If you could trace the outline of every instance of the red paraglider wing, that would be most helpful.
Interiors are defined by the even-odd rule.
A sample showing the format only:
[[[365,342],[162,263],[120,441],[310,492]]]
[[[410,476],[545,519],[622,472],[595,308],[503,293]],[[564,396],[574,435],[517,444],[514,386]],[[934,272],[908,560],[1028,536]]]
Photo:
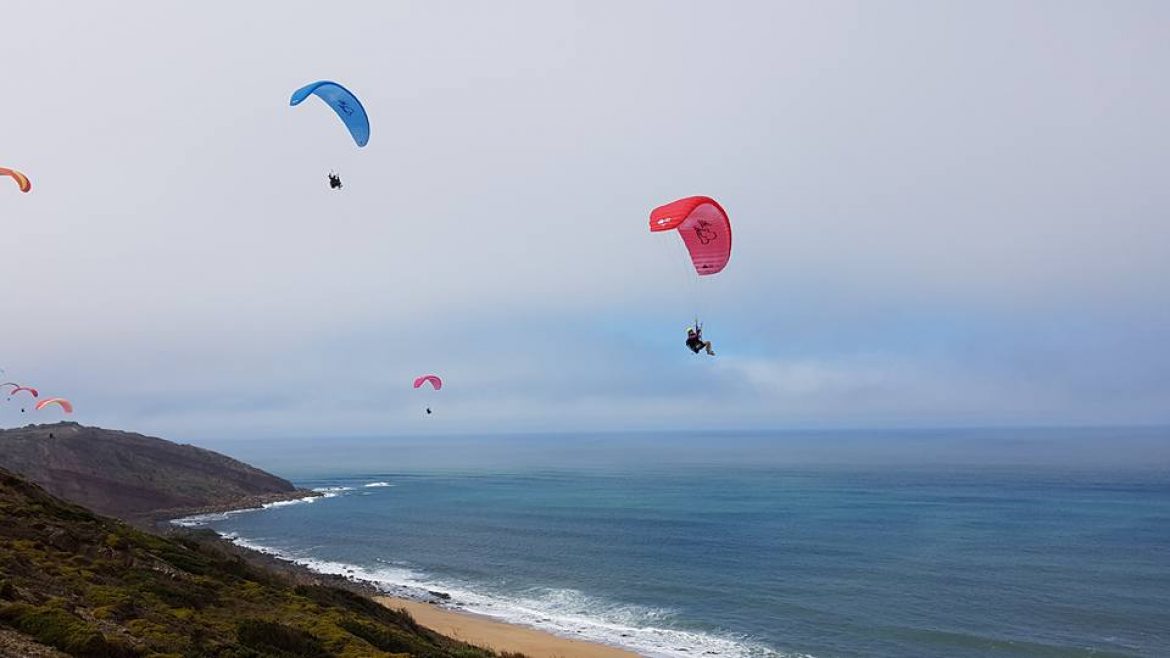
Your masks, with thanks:
[[[52,404],[56,404],[62,408],[65,413],[73,413],[73,407],[71,402],[63,398],[50,398],[37,403],[35,409],[40,410],[46,406]]]
[[[413,388],[418,389],[425,383],[430,383],[435,390],[440,390],[442,387],[442,381],[437,375],[425,375],[414,379]]]
[[[681,199],[654,209],[650,216],[650,231],[655,232],[677,229],[689,253],[696,271],[701,276],[716,274],[725,268],[730,258],[732,239],[730,220],[722,207],[713,199],[702,195]]]
[[[10,395],[14,395],[21,391],[28,391],[34,398],[39,396],[39,392],[35,388],[20,386],[15,387]]]

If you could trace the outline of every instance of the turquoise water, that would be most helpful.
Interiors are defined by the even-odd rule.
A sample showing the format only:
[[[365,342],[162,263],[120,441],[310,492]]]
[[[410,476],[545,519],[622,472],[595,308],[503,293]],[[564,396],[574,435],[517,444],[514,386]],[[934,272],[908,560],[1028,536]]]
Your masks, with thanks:
[[[622,645],[651,656],[1170,656],[1170,434],[1159,430],[1030,430],[963,432],[479,437],[294,442],[211,446],[296,477],[298,484],[327,491],[330,497],[253,512],[205,517],[197,521],[238,540],[331,571],[374,580],[395,593],[427,597],[427,590],[448,592],[457,606],[579,637]]]

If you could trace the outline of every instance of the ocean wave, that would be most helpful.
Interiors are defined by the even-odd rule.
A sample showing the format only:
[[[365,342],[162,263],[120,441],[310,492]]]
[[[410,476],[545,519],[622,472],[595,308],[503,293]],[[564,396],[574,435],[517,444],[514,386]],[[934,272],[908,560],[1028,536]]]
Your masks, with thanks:
[[[270,509],[300,504],[309,504],[314,503],[318,500],[331,497],[337,494],[324,493],[320,496],[309,496],[301,498],[267,503],[263,504],[260,509]]]
[[[517,595],[508,596],[485,592],[468,585],[445,582],[400,564],[383,562],[377,566],[365,566],[327,560],[266,546],[233,533],[220,533],[225,538],[240,546],[295,563],[319,573],[339,576],[371,584],[388,595],[439,604],[447,608],[488,616],[504,622],[540,629],[560,636],[620,647],[651,658],[681,658],[701,655],[728,658],[813,658],[804,654],[782,653],[744,636],[701,632],[671,626],[677,616],[672,610],[611,601],[572,589],[558,588],[533,588]]]
[[[317,487],[311,490],[318,493],[327,494],[333,494],[335,495],[347,491],[352,491],[354,487],[342,486],[326,486],[324,487]]]
[[[321,496],[308,496],[295,499],[265,503],[259,506],[225,511],[200,514],[170,520],[169,524],[187,528],[193,528],[203,526],[213,522],[225,520],[232,516],[300,504],[310,504],[322,499],[334,497],[339,494],[331,491],[319,491],[315,489]]]
[[[536,588],[518,596],[508,597],[465,591],[449,592],[458,608],[511,623],[534,627],[567,637],[586,640],[628,649],[652,658],[679,658],[698,655],[719,656],[730,658],[794,658],[794,654],[782,654],[747,637],[694,631],[670,626],[677,616],[674,611],[606,600],[573,589],[553,588]]]
[[[386,565],[371,569],[357,565],[308,557],[255,542],[231,532],[220,532],[220,536],[239,546],[288,561],[321,574],[339,576],[373,585],[388,595],[415,600],[434,602],[441,600],[432,586],[421,574],[406,567]]]
[[[255,511],[253,510],[237,510],[230,512],[222,512],[201,514],[169,520],[169,524],[187,528],[199,527],[214,521],[219,521],[228,518],[229,514],[238,513],[244,511]]]
[[[379,481],[380,482],[373,482],[362,485],[366,488],[389,487],[396,486],[390,483]]]

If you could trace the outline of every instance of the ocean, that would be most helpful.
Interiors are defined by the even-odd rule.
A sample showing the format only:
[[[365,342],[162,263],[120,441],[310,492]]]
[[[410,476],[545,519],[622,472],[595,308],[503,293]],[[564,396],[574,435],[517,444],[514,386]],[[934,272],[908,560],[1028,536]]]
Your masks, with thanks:
[[[194,517],[183,524],[209,527],[237,542],[329,572],[371,580],[391,594],[424,598],[447,592],[452,606],[572,637],[622,646],[648,656],[780,657],[1170,656],[1170,429],[1027,429],[804,432],[575,434],[230,441],[203,444],[291,478],[325,497],[252,511]]]

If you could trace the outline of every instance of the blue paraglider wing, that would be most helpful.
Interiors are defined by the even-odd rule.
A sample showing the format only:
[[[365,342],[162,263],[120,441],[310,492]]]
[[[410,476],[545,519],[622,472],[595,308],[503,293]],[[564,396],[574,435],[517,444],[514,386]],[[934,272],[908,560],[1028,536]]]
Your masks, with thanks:
[[[290,106],[296,106],[312,94],[318,96],[334,110],[346,126],[358,146],[363,148],[369,140],[370,130],[368,117],[360,101],[350,92],[339,84],[329,81],[318,81],[305,86],[295,91],[292,96],[290,102]]]

